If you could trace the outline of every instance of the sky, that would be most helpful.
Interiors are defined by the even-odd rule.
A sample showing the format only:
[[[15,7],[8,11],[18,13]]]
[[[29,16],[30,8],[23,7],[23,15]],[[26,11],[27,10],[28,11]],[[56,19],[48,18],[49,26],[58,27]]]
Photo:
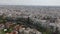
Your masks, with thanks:
[[[0,0],[0,5],[40,5],[51,6],[60,6],[60,0]]]

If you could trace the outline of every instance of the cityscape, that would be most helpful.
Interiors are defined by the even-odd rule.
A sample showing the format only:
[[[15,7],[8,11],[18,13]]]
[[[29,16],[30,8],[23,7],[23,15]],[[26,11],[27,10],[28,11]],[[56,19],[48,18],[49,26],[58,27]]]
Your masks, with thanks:
[[[0,9],[0,34],[60,34],[60,6],[29,6],[15,5],[4,5],[2,6],[1,4]]]

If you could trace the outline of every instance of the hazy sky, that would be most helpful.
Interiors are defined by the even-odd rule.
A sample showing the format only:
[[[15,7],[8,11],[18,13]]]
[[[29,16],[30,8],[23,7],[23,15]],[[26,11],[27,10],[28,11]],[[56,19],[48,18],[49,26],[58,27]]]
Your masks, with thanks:
[[[60,6],[60,0],[0,0],[0,5],[44,5],[55,6]]]

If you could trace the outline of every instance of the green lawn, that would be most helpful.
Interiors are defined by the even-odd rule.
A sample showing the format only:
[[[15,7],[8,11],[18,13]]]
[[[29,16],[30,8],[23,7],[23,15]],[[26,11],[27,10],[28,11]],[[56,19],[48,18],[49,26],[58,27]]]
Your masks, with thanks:
[[[0,34],[4,34],[6,33],[2,30],[0,30]]]

